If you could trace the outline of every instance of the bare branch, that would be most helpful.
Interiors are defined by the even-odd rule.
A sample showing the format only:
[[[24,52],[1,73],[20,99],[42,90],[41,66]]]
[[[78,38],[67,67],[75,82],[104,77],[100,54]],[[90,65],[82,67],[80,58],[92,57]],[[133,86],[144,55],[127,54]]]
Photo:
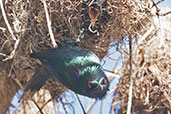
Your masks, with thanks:
[[[6,56],[6,54],[0,53],[0,56]]]
[[[160,0],[155,4],[157,5],[165,0]]]
[[[43,112],[37,103],[33,98],[31,98],[33,102],[39,110],[40,113],[43,114],[45,114]]]
[[[3,17],[9,31],[11,35],[13,40],[17,40],[15,36],[9,23],[7,19],[6,15],[3,4],[2,0],[0,0],[0,5]]]
[[[47,8],[46,1],[45,0],[41,0],[44,6],[46,17],[48,27],[50,36],[53,46],[54,47],[58,46],[57,45],[54,38],[54,35],[52,31],[51,22],[49,16],[49,14]]]
[[[129,42],[129,46],[130,56],[129,60],[130,64],[130,72],[129,70],[130,74],[129,72],[130,80],[129,90],[128,101],[127,110],[127,114],[131,114],[132,100],[132,96],[133,82],[132,69],[132,37],[130,37]]]
[[[161,14],[158,15],[160,16],[165,16],[169,14],[171,14],[171,11]]]
[[[98,101],[93,99],[91,102],[91,103],[87,109],[86,114],[89,114],[92,109],[97,102]]]
[[[103,104],[103,100],[101,101],[100,110],[100,114],[102,114]]]
[[[81,101],[76,93],[75,94],[79,102],[81,107],[84,114],[86,114],[86,113],[82,104]]]

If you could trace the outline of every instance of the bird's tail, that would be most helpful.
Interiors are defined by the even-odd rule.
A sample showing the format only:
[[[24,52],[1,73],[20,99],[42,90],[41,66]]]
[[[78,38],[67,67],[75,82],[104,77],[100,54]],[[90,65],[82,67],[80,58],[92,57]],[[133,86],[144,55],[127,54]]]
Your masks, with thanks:
[[[52,77],[51,73],[49,72],[47,71],[49,70],[45,70],[45,67],[41,67],[37,70],[36,71],[32,78],[31,78],[26,86],[25,90],[23,91],[28,91],[29,90],[34,91],[38,91],[48,79]]]
[[[29,56],[32,58],[37,58],[38,54],[35,50],[31,50],[33,51]]]

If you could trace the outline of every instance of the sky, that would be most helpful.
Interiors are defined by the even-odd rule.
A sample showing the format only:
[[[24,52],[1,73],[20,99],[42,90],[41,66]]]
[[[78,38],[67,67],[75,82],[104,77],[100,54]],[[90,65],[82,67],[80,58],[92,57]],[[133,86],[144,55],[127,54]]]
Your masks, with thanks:
[[[101,63],[105,69],[111,70],[112,72],[115,63],[119,58],[120,62],[117,64],[117,68],[116,69],[120,67],[122,63],[121,60],[120,56],[118,52],[117,53],[114,47],[109,50],[110,54],[111,53],[109,57],[105,57],[103,61]],[[112,94],[109,94],[109,91],[106,97],[103,101],[102,112],[102,114],[109,114],[110,107],[112,100]],[[93,99],[79,95],[79,99],[80,98],[82,103],[84,107],[86,110],[90,103]],[[20,105],[19,100],[21,94],[22,96],[22,91],[20,90],[14,97],[11,103],[15,106],[18,107]],[[75,98],[76,99],[74,103],[72,104],[74,107],[76,113],[74,114],[82,114],[82,110],[77,99]],[[99,114],[100,112],[100,107],[101,101],[99,100],[93,108],[90,114]],[[159,7],[162,7],[167,8],[165,7],[171,8],[171,0],[166,0],[160,4],[159,3]],[[109,89],[111,90],[116,86],[118,82],[118,78],[117,78],[112,81]],[[69,92],[65,92],[63,95],[67,96],[71,96],[71,95],[75,96],[75,94],[71,91],[67,91]],[[67,102],[69,102],[73,101],[73,98],[71,97],[67,97]],[[58,103],[57,102],[57,106],[61,108],[63,108],[62,104]],[[67,110],[68,112],[68,114],[73,114],[70,112],[72,112],[71,110]],[[11,106],[10,108],[11,112],[13,109]],[[113,60],[109,58],[114,58],[114,60]],[[59,112],[56,112],[56,114],[59,114]],[[154,0],[155,2],[159,0]],[[119,109],[119,104],[118,107]],[[116,111],[115,114],[117,113]],[[65,100],[64,101],[65,103]]]
[[[162,2],[157,6],[162,7],[166,8],[165,7],[171,8],[171,0],[164,0],[164,2]],[[154,0],[156,2],[160,0]]]

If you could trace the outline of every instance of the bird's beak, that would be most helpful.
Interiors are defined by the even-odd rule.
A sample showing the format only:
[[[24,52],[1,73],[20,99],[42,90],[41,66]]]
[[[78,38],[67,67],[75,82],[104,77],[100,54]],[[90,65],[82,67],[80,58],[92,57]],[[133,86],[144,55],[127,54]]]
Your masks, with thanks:
[[[101,90],[105,89],[104,88],[104,86],[102,85],[100,85]]]
[[[100,11],[97,11],[99,10],[94,7],[91,7],[90,5],[89,11],[89,15],[91,20],[95,20],[99,17],[100,13]]]

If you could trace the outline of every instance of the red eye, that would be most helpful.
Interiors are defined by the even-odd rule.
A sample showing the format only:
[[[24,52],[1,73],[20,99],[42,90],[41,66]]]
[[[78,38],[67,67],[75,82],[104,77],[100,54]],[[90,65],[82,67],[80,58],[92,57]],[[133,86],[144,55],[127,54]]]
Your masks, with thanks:
[[[92,88],[91,84],[88,83],[88,87],[91,88]]]
[[[99,82],[103,85],[107,83],[107,80],[104,78]]]
[[[93,89],[97,87],[98,85],[98,83],[92,82],[90,83],[88,83],[88,88]]]
[[[107,83],[106,79],[104,79],[103,82],[105,85]]]

